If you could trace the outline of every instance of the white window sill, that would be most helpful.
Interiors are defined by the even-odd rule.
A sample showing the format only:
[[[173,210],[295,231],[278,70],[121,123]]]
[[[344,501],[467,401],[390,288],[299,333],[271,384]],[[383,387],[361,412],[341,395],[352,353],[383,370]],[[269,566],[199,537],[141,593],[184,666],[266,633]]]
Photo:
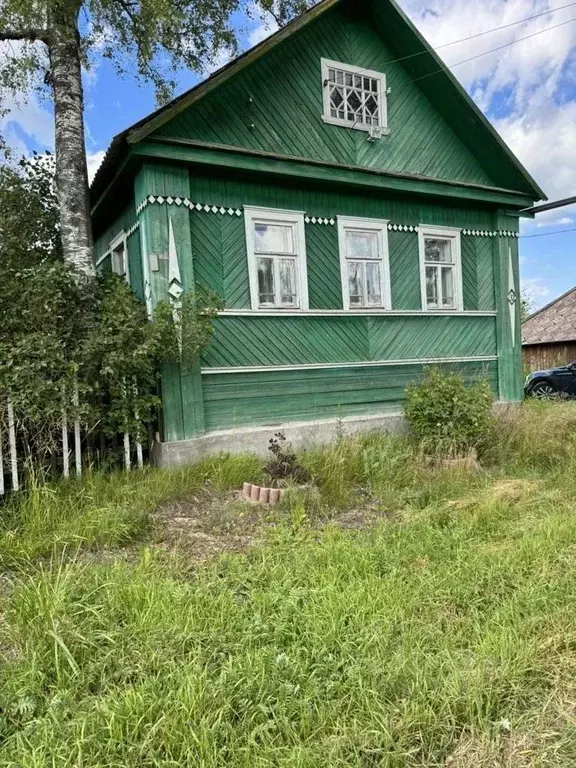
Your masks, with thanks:
[[[349,121],[336,118],[322,114],[321,118],[325,123],[356,130],[360,130],[368,133],[371,129],[380,127],[381,129],[382,136],[386,136],[390,134],[390,130],[386,127],[382,126],[374,126],[362,124],[354,124]]]

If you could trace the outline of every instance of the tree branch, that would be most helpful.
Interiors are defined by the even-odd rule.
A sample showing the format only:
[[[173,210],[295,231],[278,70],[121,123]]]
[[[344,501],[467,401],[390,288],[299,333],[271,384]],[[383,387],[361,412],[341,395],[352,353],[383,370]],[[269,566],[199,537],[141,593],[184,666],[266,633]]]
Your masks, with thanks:
[[[30,28],[12,29],[14,28],[0,29],[0,41],[6,41],[10,40],[15,41],[19,40],[36,41],[41,41],[46,42],[48,35],[47,29],[31,27]]]

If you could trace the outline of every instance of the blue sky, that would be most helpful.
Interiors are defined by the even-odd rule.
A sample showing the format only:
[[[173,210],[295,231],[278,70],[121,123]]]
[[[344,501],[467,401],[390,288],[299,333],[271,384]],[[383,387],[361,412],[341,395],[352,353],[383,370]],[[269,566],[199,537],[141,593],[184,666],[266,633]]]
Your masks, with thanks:
[[[576,18],[576,3],[568,0],[400,0],[401,4],[434,47],[442,46],[439,53],[552,200],[576,194],[576,23],[562,23]],[[523,287],[537,308],[576,284],[576,206],[547,213],[523,224],[521,244],[521,271]],[[99,61],[85,77],[87,151],[90,173],[96,170],[111,137],[155,108],[153,90],[129,78],[120,79],[108,61]],[[4,120],[3,130],[17,151],[42,150],[53,146],[53,126],[50,105],[34,96],[26,102],[15,103],[11,112]],[[274,30],[274,25],[248,20],[243,22],[242,43],[247,48]],[[546,15],[457,45],[443,46],[473,34],[516,22],[549,10]],[[457,62],[538,32],[529,39],[462,65]],[[199,76],[182,71],[179,80],[179,93],[198,82]]]

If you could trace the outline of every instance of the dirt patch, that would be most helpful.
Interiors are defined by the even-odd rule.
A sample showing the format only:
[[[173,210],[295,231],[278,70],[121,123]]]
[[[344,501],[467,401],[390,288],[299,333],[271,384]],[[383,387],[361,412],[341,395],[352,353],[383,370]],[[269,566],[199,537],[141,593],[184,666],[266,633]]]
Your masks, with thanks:
[[[282,515],[281,510],[244,501],[236,491],[217,494],[207,491],[197,495],[170,500],[159,507],[153,516],[160,544],[170,549],[176,548],[184,551],[192,559],[199,562],[225,552],[243,552],[261,540],[265,531],[277,525]]]
[[[330,524],[339,526],[344,529],[355,530],[360,530],[372,527],[382,520],[397,521],[399,517],[399,513],[395,513],[385,512],[374,506],[368,506],[336,513],[329,519]]]
[[[200,494],[174,499],[161,505],[153,515],[159,545],[166,548],[183,550],[193,560],[199,562],[225,552],[243,552],[262,541],[268,531],[291,519],[290,507],[286,503],[274,506],[246,501],[239,491],[216,493],[210,488]],[[323,511],[313,512],[319,492],[316,488],[314,494],[309,490],[302,493],[302,500],[307,512],[307,522],[312,528],[321,529],[329,525],[335,525],[344,529],[359,530],[371,527],[383,519],[390,519],[394,516],[382,511],[374,500],[366,500],[358,506],[342,512],[327,513]]]

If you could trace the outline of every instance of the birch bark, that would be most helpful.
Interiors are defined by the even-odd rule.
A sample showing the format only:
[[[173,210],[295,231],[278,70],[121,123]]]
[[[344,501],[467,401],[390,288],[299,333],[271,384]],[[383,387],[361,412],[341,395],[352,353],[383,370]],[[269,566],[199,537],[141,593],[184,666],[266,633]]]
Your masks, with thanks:
[[[64,259],[75,266],[81,276],[92,277],[95,273],[92,256],[93,241],[92,237],[83,115],[83,97],[79,35],[77,29],[78,8],[62,3],[56,10],[49,25],[48,44],[51,67],[55,121],[55,137],[56,183],[60,214],[61,234]]]

